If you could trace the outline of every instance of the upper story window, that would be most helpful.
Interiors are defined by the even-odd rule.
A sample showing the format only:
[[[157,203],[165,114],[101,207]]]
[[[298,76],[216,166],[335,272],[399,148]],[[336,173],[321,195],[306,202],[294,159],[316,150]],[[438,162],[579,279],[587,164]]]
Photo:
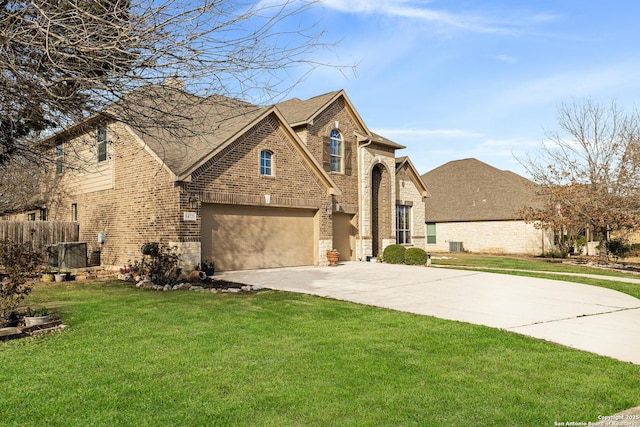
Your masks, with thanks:
[[[96,135],[97,162],[102,162],[107,160],[107,133],[106,126],[101,126],[97,128]]]
[[[330,171],[343,173],[344,146],[342,136],[340,132],[336,129],[333,129],[330,134]]]
[[[263,150],[260,154],[260,175],[267,176],[273,176],[273,153],[267,150]]]
[[[60,144],[56,146],[55,153],[55,157],[56,173],[59,174],[63,172],[64,149],[62,144]]]

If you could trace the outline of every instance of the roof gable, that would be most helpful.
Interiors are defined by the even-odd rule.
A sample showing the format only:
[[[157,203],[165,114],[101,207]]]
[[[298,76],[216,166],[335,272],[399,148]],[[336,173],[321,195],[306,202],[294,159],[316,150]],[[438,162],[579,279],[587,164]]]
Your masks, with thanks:
[[[396,158],[396,173],[404,167],[406,167],[410,177],[411,177],[412,181],[417,188],[423,198],[431,196],[424,182],[411,161],[408,157],[404,156],[402,157]]]
[[[294,98],[275,104],[281,112],[283,116],[292,127],[312,123],[315,118],[331,103],[344,93],[342,90],[338,90],[304,100],[298,98]]]
[[[127,99],[127,103],[137,105],[133,123],[127,123],[144,147],[154,153],[157,159],[175,175],[179,180],[208,158],[210,154],[226,144],[235,136],[243,131],[247,125],[263,114],[268,109],[233,99],[220,96],[202,97],[163,90],[151,93],[143,91]],[[159,111],[156,107],[160,101],[167,107]]]
[[[295,98],[276,104],[277,108],[281,111],[283,116],[292,128],[312,124],[315,119],[341,97],[344,101],[348,112],[352,117],[354,121],[361,130],[355,132],[359,142],[369,142],[395,149],[407,148],[386,138],[376,134],[370,131],[350,100],[344,90],[338,90],[314,97],[307,100],[302,100]]]
[[[229,135],[226,139],[219,144],[211,151],[209,151],[196,162],[191,164],[182,174],[177,176],[175,180],[182,181],[190,181],[192,175],[195,171],[217,155],[260,122],[271,116],[278,122],[284,132],[291,141],[296,150],[297,154],[309,165],[311,169],[319,179],[327,190],[327,194],[332,194],[339,195],[341,193],[336,184],[329,175],[320,165],[297,135],[286,122],[277,108],[272,106],[263,108],[256,112],[256,115],[252,114],[242,116],[243,119],[252,119],[248,121],[244,121],[239,117],[235,117],[226,124],[229,128],[224,132],[217,132],[221,135]]]
[[[524,207],[536,204],[535,184],[527,179],[509,171],[500,170],[476,159],[471,158],[447,163],[423,175],[422,178],[431,194],[426,206],[426,222],[482,221],[501,220],[513,220],[520,219],[516,212]]]

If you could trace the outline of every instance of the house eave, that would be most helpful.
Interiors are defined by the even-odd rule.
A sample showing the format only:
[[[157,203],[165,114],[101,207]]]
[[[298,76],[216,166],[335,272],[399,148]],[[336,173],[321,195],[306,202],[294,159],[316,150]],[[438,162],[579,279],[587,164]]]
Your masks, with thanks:
[[[359,143],[371,143],[396,150],[403,149],[407,147],[377,135],[355,131],[355,134]]]

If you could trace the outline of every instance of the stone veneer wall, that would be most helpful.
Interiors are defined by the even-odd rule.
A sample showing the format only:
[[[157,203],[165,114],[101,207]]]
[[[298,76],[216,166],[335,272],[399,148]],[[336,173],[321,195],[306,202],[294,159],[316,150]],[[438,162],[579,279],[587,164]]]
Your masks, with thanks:
[[[462,242],[464,249],[473,252],[496,253],[505,253],[542,254],[542,246],[543,232],[534,228],[533,224],[527,224],[523,221],[482,221],[477,222],[436,223],[436,234],[437,244],[426,244],[427,251],[449,252],[449,242]],[[546,251],[552,248],[553,238],[552,234],[548,233],[545,235],[544,250]]]
[[[397,204],[406,205],[411,205],[411,212],[410,216],[411,222],[411,242],[408,246],[416,247],[425,249],[426,245],[425,203],[420,192],[413,181],[411,175],[407,172],[408,165],[405,164],[400,170],[396,172],[396,190]]]

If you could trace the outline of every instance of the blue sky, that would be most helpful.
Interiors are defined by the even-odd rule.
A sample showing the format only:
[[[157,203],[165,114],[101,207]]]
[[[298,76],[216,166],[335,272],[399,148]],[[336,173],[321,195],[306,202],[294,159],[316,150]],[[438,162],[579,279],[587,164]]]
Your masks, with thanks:
[[[344,74],[333,68],[319,68],[289,94],[303,99],[338,89],[344,89],[370,129],[407,147],[398,155],[409,155],[421,174],[450,161],[473,157],[499,168],[526,175],[516,158],[534,152],[544,138],[544,129],[555,129],[559,102],[590,98],[607,104],[613,99],[627,111],[633,110],[640,100],[640,33],[639,29],[640,2],[626,1],[543,0],[423,1],[399,0],[322,0],[303,16],[306,22],[314,22],[327,31],[325,41],[337,41],[335,47],[317,59],[327,63],[358,64],[357,71]]]

